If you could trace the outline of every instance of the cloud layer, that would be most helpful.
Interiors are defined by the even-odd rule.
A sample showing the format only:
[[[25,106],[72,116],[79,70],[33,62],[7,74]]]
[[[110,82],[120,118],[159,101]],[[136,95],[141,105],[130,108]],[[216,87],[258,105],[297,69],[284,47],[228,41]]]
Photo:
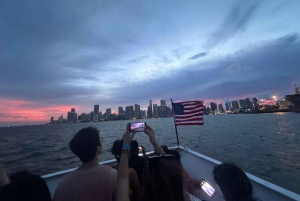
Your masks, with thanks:
[[[297,10],[300,6],[298,2],[268,1],[270,2],[250,1],[243,2],[231,1],[214,3],[208,2],[191,1],[183,3],[179,1],[166,1],[159,4],[152,2],[117,3],[116,1],[102,2],[90,0],[83,3],[79,1],[60,1],[42,2],[33,1],[5,1],[0,8],[0,81],[0,108],[4,108],[0,114],[2,124],[18,122],[45,122],[52,116],[64,115],[74,106],[79,113],[91,111],[94,104],[100,104],[101,111],[109,107],[115,110],[119,106],[125,106],[139,103],[144,109],[151,98],[155,102],[161,99],[187,100],[192,99],[203,99],[209,101],[219,101],[263,95],[265,99],[274,94],[282,97],[293,92],[294,83],[299,83],[300,26],[295,19],[299,19],[300,15]],[[26,112],[21,110],[26,102]]]

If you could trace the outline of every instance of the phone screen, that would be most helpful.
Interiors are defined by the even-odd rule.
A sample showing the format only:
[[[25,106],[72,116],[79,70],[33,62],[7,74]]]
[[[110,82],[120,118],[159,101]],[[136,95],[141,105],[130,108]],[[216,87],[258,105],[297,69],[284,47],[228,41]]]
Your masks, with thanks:
[[[130,126],[130,132],[143,132],[145,131],[146,123],[134,122],[135,123],[131,123]]]
[[[202,180],[201,183],[201,188],[205,191],[208,196],[212,197],[215,193],[215,189],[208,183],[206,181]]]

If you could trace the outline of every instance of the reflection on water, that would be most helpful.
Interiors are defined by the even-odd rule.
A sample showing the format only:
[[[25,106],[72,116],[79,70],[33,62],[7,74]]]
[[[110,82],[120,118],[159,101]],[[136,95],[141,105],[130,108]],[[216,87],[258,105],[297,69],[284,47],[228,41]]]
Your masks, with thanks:
[[[300,148],[299,143],[300,133],[299,114],[293,113],[277,113],[273,114],[246,114],[205,116],[205,126],[178,127],[179,139],[181,145],[221,161],[225,162],[233,162],[242,168],[246,171],[273,183],[298,193],[300,193]],[[100,157],[101,161],[114,158],[110,153],[110,149],[114,140],[121,137],[125,130],[126,125],[128,121],[112,121],[110,122],[96,122],[80,124],[52,125],[29,126],[21,127],[0,128],[0,160],[9,173],[25,169],[27,169],[41,175],[66,169],[77,167],[80,163],[79,159],[74,156],[69,149],[68,144],[74,133],[83,127],[90,126],[94,126],[98,128],[104,138],[103,149],[103,153]],[[175,131],[172,118],[156,119],[144,120],[155,129],[158,143],[173,146],[177,145]],[[146,135],[142,133],[137,133],[135,137],[139,143],[145,146],[147,150],[151,150],[152,148]]]

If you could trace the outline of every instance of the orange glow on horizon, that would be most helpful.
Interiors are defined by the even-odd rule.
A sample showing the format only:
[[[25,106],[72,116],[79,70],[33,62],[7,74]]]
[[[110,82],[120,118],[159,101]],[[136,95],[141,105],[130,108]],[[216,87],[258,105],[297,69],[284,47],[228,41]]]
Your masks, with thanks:
[[[64,115],[64,119],[66,116],[68,111],[70,111],[72,107],[73,108],[79,109],[78,106],[70,105],[50,105],[45,107],[45,106],[39,103],[29,101],[19,100],[0,99],[0,122],[17,122],[24,122],[28,123],[33,122],[41,122],[41,123],[45,122],[50,122],[50,117],[53,116],[56,120],[59,116]]]

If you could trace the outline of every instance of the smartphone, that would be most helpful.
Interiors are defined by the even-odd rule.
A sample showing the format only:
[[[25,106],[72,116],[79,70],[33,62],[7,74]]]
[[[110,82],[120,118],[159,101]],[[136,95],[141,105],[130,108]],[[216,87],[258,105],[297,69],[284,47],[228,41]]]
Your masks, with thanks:
[[[146,124],[145,122],[141,123],[143,122],[132,122],[134,123],[130,123],[129,130],[131,132],[144,132],[146,128]]]
[[[213,197],[213,196],[215,193],[215,189],[208,183],[204,180],[201,180],[200,184],[202,189],[205,191],[208,196]]]

